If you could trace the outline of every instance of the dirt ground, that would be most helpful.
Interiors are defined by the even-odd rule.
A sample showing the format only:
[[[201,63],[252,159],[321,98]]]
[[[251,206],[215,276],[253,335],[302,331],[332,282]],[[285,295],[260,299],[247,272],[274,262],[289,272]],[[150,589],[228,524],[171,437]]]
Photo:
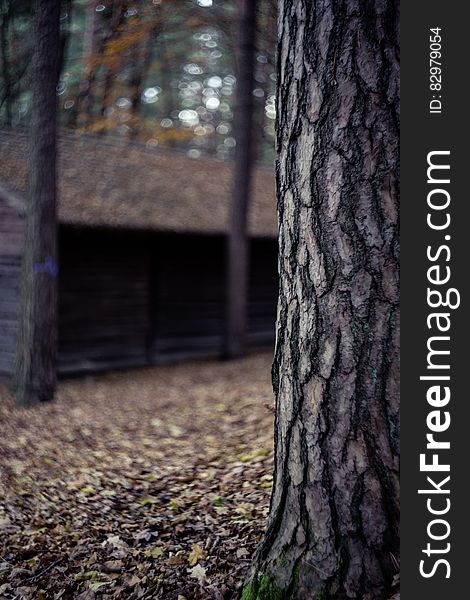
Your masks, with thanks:
[[[236,362],[201,362],[65,380],[60,384],[56,401],[29,409],[15,409],[5,388],[0,387],[0,599],[115,599],[162,598],[168,600],[235,599],[254,549],[263,531],[272,483],[273,398],[270,381],[271,354],[264,352]]]

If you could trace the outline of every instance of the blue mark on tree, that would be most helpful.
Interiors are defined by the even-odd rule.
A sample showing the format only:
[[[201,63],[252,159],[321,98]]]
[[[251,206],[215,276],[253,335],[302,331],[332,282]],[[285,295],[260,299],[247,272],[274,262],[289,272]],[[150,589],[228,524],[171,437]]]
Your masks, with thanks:
[[[52,257],[47,257],[43,263],[35,263],[33,266],[33,271],[36,273],[47,273],[55,277],[58,273],[58,265]]]

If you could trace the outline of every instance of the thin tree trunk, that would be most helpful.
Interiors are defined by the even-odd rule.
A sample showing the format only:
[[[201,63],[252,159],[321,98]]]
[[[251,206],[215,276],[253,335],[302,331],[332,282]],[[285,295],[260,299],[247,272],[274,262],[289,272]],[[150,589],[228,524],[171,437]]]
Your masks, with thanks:
[[[159,73],[162,91],[157,107],[160,119],[167,118],[171,118],[171,114],[174,109],[179,106],[179,101],[177,97],[177,89],[173,84],[173,76],[174,71],[171,56],[171,52],[167,41],[164,36],[159,36]],[[171,138],[165,140],[165,145],[170,148],[177,147],[177,141]]]
[[[18,404],[25,405],[53,399],[56,381],[57,256],[56,205],[56,131],[57,103],[56,90],[59,74],[60,46],[60,1],[38,0],[36,5],[35,28],[35,40],[32,69],[32,90],[33,94],[29,166],[29,197],[26,209],[25,236],[19,321],[17,361],[16,365],[15,392]]]
[[[79,126],[84,126],[93,119],[95,99],[94,88],[96,84],[97,60],[99,54],[104,52],[107,43],[116,37],[118,28],[122,18],[123,10],[123,0],[114,0],[110,25],[106,36],[100,41],[98,33],[98,15],[96,11],[96,0],[89,0],[85,38],[85,69],[76,103],[75,119],[69,124],[73,126],[76,120]],[[103,86],[103,97],[100,112],[102,116],[109,102],[109,97],[113,82],[114,70],[108,68]]]
[[[238,0],[239,28],[238,67],[234,127],[236,142],[232,198],[227,249],[227,315],[225,351],[226,358],[235,358],[245,354],[247,324],[249,243],[247,232],[247,218],[253,161],[253,101],[254,61],[254,45],[256,25],[256,0]]]
[[[69,125],[73,127],[77,124],[84,127],[91,117],[93,109],[93,101],[92,90],[95,79],[95,74],[96,68],[95,61],[97,57],[99,43],[98,42],[98,14],[96,11],[96,0],[89,0],[87,7],[87,11],[84,46],[84,72],[80,83],[80,87],[76,102]]]
[[[119,33],[119,26],[121,23],[124,11],[123,0],[114,0],[113,4],[113,8],[110,26],[108,34],[105,39],[103,46],[103,51],[105,51],[107,45],[118,37]],[[110,97],[116,75],[116,68],[108,66],[106,72],[103,88],[103,93],[101,110],[101,114],[104,115],[106,110],[110,105]]]
[[[9,29],[11,18],[11,2],[7,1],[5,11],[2,15],[2,20],[0,28],[0,47],[2,62],[3,95],[2,104],[5,103],[6,125],[11,126],[13,117],[13,109],[12,105],[13,101],[12,92],[12,80],[10,67],[9,46]]]
[[[62,14],[62,24],[60,30],[61,35],[60,36],[59,63],[58,68],[59,78],[67,61],[71,34],[71,29],[73,17],[73,0],[62,0],[61,4]]]
[[[140,110],[142,106],[142,99],[143,87],[147,78],[152,63],[156,41],[156,34],[158,30],[157,25],[148,31],[146,42],[143,49],[143,54],[142,61],[139,60],[139,44],[136,45],[131,56],[133,61],[132,77],[130,83],[130,95],[131,105],[130,109],[131,115],[131,120],[130,124],[131,128],[129,137],[134,140],[138,137],[140,128],[139,117]]]
[[[398,0],[355,1],[351,0],[280,0],[278,62],[277,187],[280,228],[280,286],[276,350],[272,377],[276,394],[275,475],[268,530],[256,556],[244,600],[278,599],[309,600],[320,598],[386,600],[399,559],[399,297],[398,226],[399,130]]]

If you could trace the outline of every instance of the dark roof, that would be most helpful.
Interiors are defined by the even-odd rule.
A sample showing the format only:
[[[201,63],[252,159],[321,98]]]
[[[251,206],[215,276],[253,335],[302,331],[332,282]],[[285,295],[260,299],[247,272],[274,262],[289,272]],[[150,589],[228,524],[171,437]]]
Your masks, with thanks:
[[[117,140],[110,141],[92,136],[68,134],[59,138],[59,219],[60,223],[89,226],[119,227],[193,233],[226,233],[231,186],[232,167],[229,162],[205,158],[193,159],[182,153],[166,151]],[[0,130],[0,183],[17,196],[25,197],[27,190],[28,137],[23,131]],[[253,237],[273,237],[277,235],[274,181],[273,170],[255,167],[252,201],[249,212],[249,231]]]

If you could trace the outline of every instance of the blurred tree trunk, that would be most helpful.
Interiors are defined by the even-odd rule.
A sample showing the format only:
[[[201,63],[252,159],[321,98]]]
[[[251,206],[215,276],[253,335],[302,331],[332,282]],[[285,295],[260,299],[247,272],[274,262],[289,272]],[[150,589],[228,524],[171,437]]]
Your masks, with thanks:
[[[269,598],[304,600],[319,598],[378,600],[388,598],[399,557],[399,264],[398,260],[399,110],[399,27],[398,0],[378,0],[374,3],[320,0],[280,0],[278,61],[277,188],[280,224],[280,294],[273,381],[276,394],[275,475],[268,530],[256,556],[243,599],[258,600]]]
[[[238,0],[239,21],[238,34],[238,49],[237,56],[238,62],[234,120],[234,131],[236,142],[232,197],[229,221],[229,229],[227,249],[227,304],[225,354],[226,358],[236,358],[244,355],[246,349],[249,255],[249,244],[247,228],[247,220],[253,163],[253,97],[255,34],[256,26],[256,0]]]
[[[82,127],[86,124],[92,115],[93,105],[92,89],[95,77],[96,66],[95,62],[97,58],[99,44],[98,35],[98,14],[96,11],[96,0],[89,0],[87,7],[87,11],[84,46],[84,72],[80,83],[80,87],[76,102],[69,125],[73,127],[77,124]]]
[[[129,135],[130,139],[136,139],[140,131],[140,122],[139,118],[142,105],[142,99],[143,87],[147,78],[153,59],[156,42],[156,38],[159,27],[156,26],[149,29],[143,48],[137,43],[131,54],[132,61],[130,87],[130,92],[131,108],[130,106],[131,120],[130,125],[131,127]]]
[[[0,48],[2,64],[2,97],[2,101],[0,107],[5,104],[6,125],[11,126],[12,122],[13,107],[12,106],[13,101],[12,92],[12,78],[10,65],[9,46],[9,30],[11,18],[11,0],[2,0],[1,7],[2,11],[1,15],[0,34]]]
[[[103,37],[99,35],[99,15],[96,10],[97,0],[90,0],[87,7],[87,19],[85,35],[85,54],[84,59],[85,67],[73,116],[69,123],[70,127],[78,124],[82,128],[93,120],[96,97],[94,90],[96,83],[96,75],[98,68],[98,59],[106,50],[106,45],[117,37],[124,10],[124,0],[114,0],[112,4],[112,10],[110,22],[106,35]],[[102,101],[99,111],[103,116],[109,104],[109,100],[114,80],[115,69],[108,66],[103,84]]]
[[[118,37],[119,33],[119,27],[122,21],[125,8],[123,0],[114,0],[110,26],[106,37],[103,44],[103,49],[106,53],[106,47]],[[111,103],[111,93],[116,76],[116,66],[107,66],[103,89],[103,93],[101,110],[101,114],[104,116],[107,108],[109,108]]]
[[[57,259],[56,202],[56,132],[57,102],[56,91],[59,75],[60,51],[60,0],[36,0],[34,51],[32,65],[32,94],[31,137],[29,163],[29,197],[26,209],[25,232],[17,354],[15,374],[14,389],[18,404],[25,405],[53,399],[56,381]]]
[[[159,116],[162,118],[172,118],[172,111],[179,105],[178,90],[173,84],[173,74],[176,68],[174,59],[172,53],[165,36],[159,36],[159,49],[158,53],[160,66],[159,71],[159,75],[161,83],[162,93],[158,103]],[[165,145],[170,148],[177,147],[177,141],[171,138],[165,140]]]
[[[61,19],[60,38],[59,61],[58,71],[59,73],[59,78],[67,61],[73,20],[73,6],[74,8],[73,0],[61,0],[61,9],[62,15]]]

